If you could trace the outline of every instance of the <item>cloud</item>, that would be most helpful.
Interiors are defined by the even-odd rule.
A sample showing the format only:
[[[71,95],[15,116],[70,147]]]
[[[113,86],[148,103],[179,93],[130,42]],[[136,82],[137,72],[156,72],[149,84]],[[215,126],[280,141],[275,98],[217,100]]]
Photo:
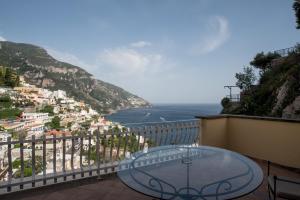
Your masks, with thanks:
[[[204,37],[199,44],[198,43],[196,47],[194,47],[193,51],[197,53],[204,54],[212,52],[217,49],[225,43],[230,37],[230,33],[228,20],[225,17],[221,16],[214,16],[208,21],[209,36]]]
[[[149,42],[145,41],[140,41],[132,43],[131,42],[130,46],[138,48],[147,47],[145,46],[149,46],[153,45]]]
[[[136,76],[137,74],[141,75],[147,71],[150,72],[154,72],[161,64],[163,60],[163,56],[159,54],[145,54],[133,49],[126,47],[117,47],[119,48],[106,49],[99,54],[98,60],[101,64],[101,66],[109,67],[109,70],[114,73],[118,73],[119,75],[123,75],[127,76],[135,74]]]
[[[90,60],[89,64],[75,55],[67,52],[63,52],[55,49],[46,47],[47,52],[53,57],[58,60],[72,64],[82,68],[95,75],[102,78],[114,79],[119,78],[132,78],[138,76],[142,78],[147,74],[152,74],[159,73],[163,71],[168,70],[171,65],[168,63],[166,61],[162,55],[157,53],[143,53],[135,49],[127,47],[120,47],[105,49],[98,53],[96,57]]]
[[[6,39],[4,37],[0,36],[0,41],[6,41]]]

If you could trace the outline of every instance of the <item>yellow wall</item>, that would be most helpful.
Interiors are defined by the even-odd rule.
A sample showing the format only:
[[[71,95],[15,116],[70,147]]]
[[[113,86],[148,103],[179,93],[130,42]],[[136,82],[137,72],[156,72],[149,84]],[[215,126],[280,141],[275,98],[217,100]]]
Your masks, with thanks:
[[[218,118],[220,119],[201,120],[201,137],[200,143],[206,145],[210,146],[214,146],[222,148],[227,148],[227,119],[225,118]]]
[[[201,144],[206,145],[221,147],[253,157],[265,160],[269,160],[275,163],[296,168],[300,168],[300,123],[274,120],[266,120],[233,116],[225,116],[221,118],[202,119],[202,137]]]

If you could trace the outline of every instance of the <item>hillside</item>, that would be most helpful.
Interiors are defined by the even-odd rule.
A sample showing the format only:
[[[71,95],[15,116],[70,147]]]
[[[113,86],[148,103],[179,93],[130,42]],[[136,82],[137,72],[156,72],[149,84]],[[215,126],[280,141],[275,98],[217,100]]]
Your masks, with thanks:
[[[288,54],[283,56],[278,54],[270,53],[266,54],[262,53],[257,54],[249,65],[260,70],[257,85],[252,85],[247,81],[251,79],[251,74],[246,74],[240,73],[237,77],[241,79],[236,83],[243,83],[239,85],[242,90],[240,102],[238,103],[231,102],[225,98],[222,101],[223,109],[222,113],[233,114],[241,114],[262,116],[266,116],[299,119],[300,117],[300,46],[296,45]],[[245,83],[252,86],[244,87]],[[245,76],[238,76],[241,74]]]
[[[34,85],[52,90],[62,89],[66,91],[68,95],[72,96],[77,100],[82,100],[91,105],[95,109],[102,113],[108,113],[117,110],[127,108],[144,106],[148,106],[150,104],[141,98],[128,92],[121,88],[94,78],[88,72],[81,68],[67,63],[58,61],[49,55],[46,50],[40,47],[29,44],[17,43],[5,41],[0,41],[0,66],[10,67],[17,71],[18,74],[23,76],[27,82]]]

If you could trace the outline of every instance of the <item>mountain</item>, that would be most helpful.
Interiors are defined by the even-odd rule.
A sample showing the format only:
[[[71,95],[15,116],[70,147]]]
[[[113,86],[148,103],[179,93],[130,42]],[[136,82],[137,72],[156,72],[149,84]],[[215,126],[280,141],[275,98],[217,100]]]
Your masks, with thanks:
[[[66,91],[68,95],[73,97],[77,100],[81,100],[90,105],[101,113],[109,113],[121,109],[136,107],[150,106],[148,102],[141,98],[128,92],[121,88],[100,80],[95,79],[92,75],[80,67],[67,63],[59,61],[50,56],[45,49],[31,44],[17,43],[5,41],[0,41],[0,66],[10,67],[17,71],[18,74],[24,76],[24,79],[29,83],[34,85],[52,90],[56,90],[60,89]]]
[[[224,98],[222,101],[223,109],[222,113],[229,114],[241,114],[263,116],[278,117],[296,119],[300,119],[300,46],[299,44],[289,50],[288,54],[282,55],[269,53],[265,55],[263,53],[259,53],[250,64],[259,69],[260,69],[260,74],[258,78],[258,83],[241,92],[241,97],[240,102],[230,102],[229,99]]]

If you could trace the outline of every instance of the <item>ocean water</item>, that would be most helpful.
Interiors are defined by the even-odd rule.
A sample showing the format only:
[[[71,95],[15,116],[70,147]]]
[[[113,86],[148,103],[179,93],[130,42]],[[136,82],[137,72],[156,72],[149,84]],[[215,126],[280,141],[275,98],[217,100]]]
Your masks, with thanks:
[[[122,123],[120,124],[141,123],[154,122],[175,121],[184,120],[195,119],[195,116],[204,115],[211,115],[220,114],[222,107],[218,104],[158,104],[148,108],[138,108],[132,109],[122,110],[116,113],[106,116],[107,119],[112,121]]]

